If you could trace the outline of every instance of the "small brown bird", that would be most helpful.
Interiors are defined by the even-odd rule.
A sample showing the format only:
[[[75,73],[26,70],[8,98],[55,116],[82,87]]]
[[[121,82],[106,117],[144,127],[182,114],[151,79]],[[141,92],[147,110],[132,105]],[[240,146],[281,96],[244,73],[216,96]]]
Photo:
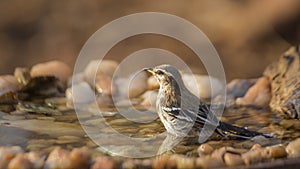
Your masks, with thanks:
[[[157,99],[157,109],[159,117],[162,122],[168,133],[176,137],[184,137],[188,134],[193,133],[199,133],[202,129],[205,124],[216,126],[215,132],[220,135],[224,137],[230,137],[246,139],[250,139],[256,136],[261,135],[267,137],[271,137],[271,135],[248,130],[244,128],[231,125],[220,121],[218,123],[216,116],[212,113],[210,113],[210,107],[189,91],[185,86],[178,70],[174,67],[170,65],[164,64],[166,65],[161,65],[154,68],[145,68],[144,70],[149,72],[153,74],[158,81],[160,85],[159,93]]]

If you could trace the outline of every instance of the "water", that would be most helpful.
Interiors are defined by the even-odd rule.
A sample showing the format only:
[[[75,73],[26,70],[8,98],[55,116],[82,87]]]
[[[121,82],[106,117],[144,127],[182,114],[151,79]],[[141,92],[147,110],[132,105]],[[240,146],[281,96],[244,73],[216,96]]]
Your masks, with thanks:
[[[62,115],[54,115],[30,113],[18,111],[14,111],[10,113],[6,113],[0,112],[0,146],[6,146],[19,145],[27,151],[37,151],[48,152],[55,148],[55,146],[60,146],[67,149],[71,149],[78,147],[86,146],[93,150],[96,154],[104,154],[108,151],[104,151],[89,138],[82,128],[74,111],[66,106],[66,99],[58,98],[60,99],[51,99],[47,102],[57,106]],[[300,136],[300,120],[285,120],[266,109],[260,109],[240,107],[228,109],[223,115],[222,120],[228,123],[246,127],[251,130],[267,133],[274,133],[277,137],[273,139],[259,139],[254,141],[248,140],[213,140],[207,141],[215,148],[226,146],[230,146],[238,148],[249,149],[253,144],[258,143],[263,145],[284,144]],[[84,119],[86,127],[95,134],[100,133],[111,133],[110,128],[104,127],[105,122],[115,130],[130,137],[139,138],[150,138],[156,136],[166,131],[158,118],[150,123],[137,123],[128,120],[112,108],[102,108],[104,119],[99,120],[99,113],[87,105],[85,110],[89,113],[81,113],[81,119]],[[135,147],[128,147],[120,140],[112,140],[108,137],[101,137],[102,143],[107,143],[111,149],[122,150],[131,150]],[[188,154],[193,154],[198,145],[196,144],[181,144],[174,148],[175,153]],[[143,152],[137,152],[142,154]]]

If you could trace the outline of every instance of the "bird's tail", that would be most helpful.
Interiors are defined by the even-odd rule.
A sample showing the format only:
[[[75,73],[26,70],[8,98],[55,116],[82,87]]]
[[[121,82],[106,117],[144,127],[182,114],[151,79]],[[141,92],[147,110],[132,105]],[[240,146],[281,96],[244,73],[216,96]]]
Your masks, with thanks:
[[[256,136],[263,136],[267,138],[270,138],[274,136],[271,134],[266,134],[254,131],[247,130],[246,128],[235,126],[227,123],[221,122],[219,122],[219,124],[216,130],[217,133],[221,135],[229,137],[233,137],[245,139],[251,139]]]

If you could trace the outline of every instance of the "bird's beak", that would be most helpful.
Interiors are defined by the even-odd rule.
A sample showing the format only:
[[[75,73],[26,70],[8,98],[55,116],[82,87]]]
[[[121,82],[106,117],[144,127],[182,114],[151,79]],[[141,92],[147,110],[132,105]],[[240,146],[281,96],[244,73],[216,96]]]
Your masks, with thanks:
[[[154,68],[144,68],[143,71],[145,71],[150,72],[153,76],[155,73],[153,69]]]

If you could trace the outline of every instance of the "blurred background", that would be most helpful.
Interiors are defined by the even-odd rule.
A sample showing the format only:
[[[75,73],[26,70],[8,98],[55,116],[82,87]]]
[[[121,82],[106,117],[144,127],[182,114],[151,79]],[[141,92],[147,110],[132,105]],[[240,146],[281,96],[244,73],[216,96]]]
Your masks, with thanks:
[[[179,0],[153,0],[149,1],[133,0],[112,1],[108,0],[91,0],[87,1],[81,0],[76,1],[70,0],[51,1],[41,0],[0,0],[0,74],[8,74],[13,73],[14,68],[18,66],[25,66],[29,67],[37,63],[57,59],[65,62],[73,67],[80,50],[89,37],[101,27],[109,22],[122,16],[139,12],[163,12],[173,14],[188,20],[197,26],[205,33],[215,46],[223,62],[228,80],[235,78],[247,78],[260,76],[265,67],[291,46],[273,28],[274,23],[285,19],[294,13],[300,5],[298,0],[191,0],[187,1]],[[124,40],[111,49],[106,58],[120,61],[132,52],[145,48],[160,48],[169,50],[176,54],[192,66],[199,65],[192,59],[196,55],[187,47],[174,39],[157,35],[139,35]],[[198,72],[204,72],[203,68],[199,66]]]

